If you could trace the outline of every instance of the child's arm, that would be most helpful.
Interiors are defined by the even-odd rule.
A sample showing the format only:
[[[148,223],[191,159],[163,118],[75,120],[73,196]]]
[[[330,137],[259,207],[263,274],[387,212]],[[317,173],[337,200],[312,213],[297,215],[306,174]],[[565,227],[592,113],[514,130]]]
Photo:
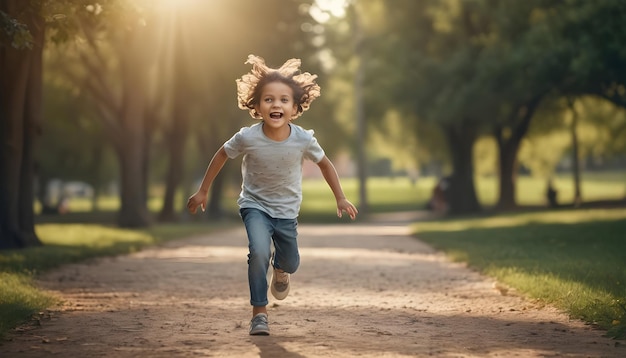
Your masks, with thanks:
[[[345,211],[353,221],[358,213],[357,208],[349,201],[346,198],[341,186],[338,175],[334,166],[330,160],[325,156],[321,161],[317,163],[324,177],[335,197],[337,204],[337,214],[340,219],[342,216],[342,212]]]
[[[228,158],[223,145],[215,154],[208,166],[201,184],[197,192],[190,197],[187,204],[188,210],[193,214],[197,213],[196,212],[199,205],[204,212],[208,199],[208,191],[213,181],[224,165]]]

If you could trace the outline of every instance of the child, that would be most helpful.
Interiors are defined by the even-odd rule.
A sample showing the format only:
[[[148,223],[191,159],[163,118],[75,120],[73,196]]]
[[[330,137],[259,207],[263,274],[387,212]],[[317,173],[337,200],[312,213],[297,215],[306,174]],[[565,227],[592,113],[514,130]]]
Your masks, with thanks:
[[[354,220],[358,212],[356,208],[344,195],[336,170],[318,143],[312,131],[290,123],[308,109],[312,101],[320,96],[320,87],[314,82],[318,76],[299,72],[300,59],[290,59],[277,70],[266,66],[262,58],[250,55],[246,63],[252,64],[252,71],[237,80],[239,108],[249,111],[251,116],[261,121],[249,127],[244,127],[223,145],[212,158],[198,191],[188,199],[187,208],[193,214],[199,206],[205,211],[209,188],[228,158],[232,159],[243,153],[242,171],[243,181],[238,203],[249,241],[248,273],[252,310],[249,335],[269,335],[267,308],[267,271],[271,260],[273,272],[270,288],[272,295],[279,300],[285,299],[290,291],[289,274],[294,273],[299,265],[299,254],[297,242],[297,219],[302,198],[302,160],[307,159],[317,163],[336,200],[338,218],[344,211]],[[273,256],[270,249],[273,240],[275,251]]]

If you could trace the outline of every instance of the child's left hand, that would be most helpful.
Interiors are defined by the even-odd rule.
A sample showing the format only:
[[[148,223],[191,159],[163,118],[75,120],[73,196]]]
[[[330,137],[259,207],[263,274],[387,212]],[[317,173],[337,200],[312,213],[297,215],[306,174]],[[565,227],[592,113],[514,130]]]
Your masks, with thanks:
[[[344,210],[349,216],[353,221],[358,213],[358,212],[357,208],[351,202],[344,198],[337,201],[337,214],[339,218],[341,218],[343,214]]]

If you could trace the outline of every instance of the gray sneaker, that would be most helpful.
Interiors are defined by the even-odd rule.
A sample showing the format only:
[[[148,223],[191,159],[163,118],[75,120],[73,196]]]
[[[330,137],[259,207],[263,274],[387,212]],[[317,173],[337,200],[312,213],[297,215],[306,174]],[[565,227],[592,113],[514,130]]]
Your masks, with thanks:
[[[268,318],[267,314],[263,313],[259,313],[253,317],[250,323],[250,327],[249,334],[252,335],[268,335],[270,334],[268,322]]]
[[[289,274],[281,270],[274,268],[271,283],[271,292],[274,297],[279,300],[285,299],[288,295],[290,287],[289,280]]]

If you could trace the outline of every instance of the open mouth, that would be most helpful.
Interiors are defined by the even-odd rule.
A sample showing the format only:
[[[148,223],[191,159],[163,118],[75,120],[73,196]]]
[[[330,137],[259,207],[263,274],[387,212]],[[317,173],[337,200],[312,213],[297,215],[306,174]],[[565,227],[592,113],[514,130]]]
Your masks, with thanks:
[[[270,118],[275,119],[279,119],[283,117],[283,113],[277,112],[274,112],[270,113]]]

